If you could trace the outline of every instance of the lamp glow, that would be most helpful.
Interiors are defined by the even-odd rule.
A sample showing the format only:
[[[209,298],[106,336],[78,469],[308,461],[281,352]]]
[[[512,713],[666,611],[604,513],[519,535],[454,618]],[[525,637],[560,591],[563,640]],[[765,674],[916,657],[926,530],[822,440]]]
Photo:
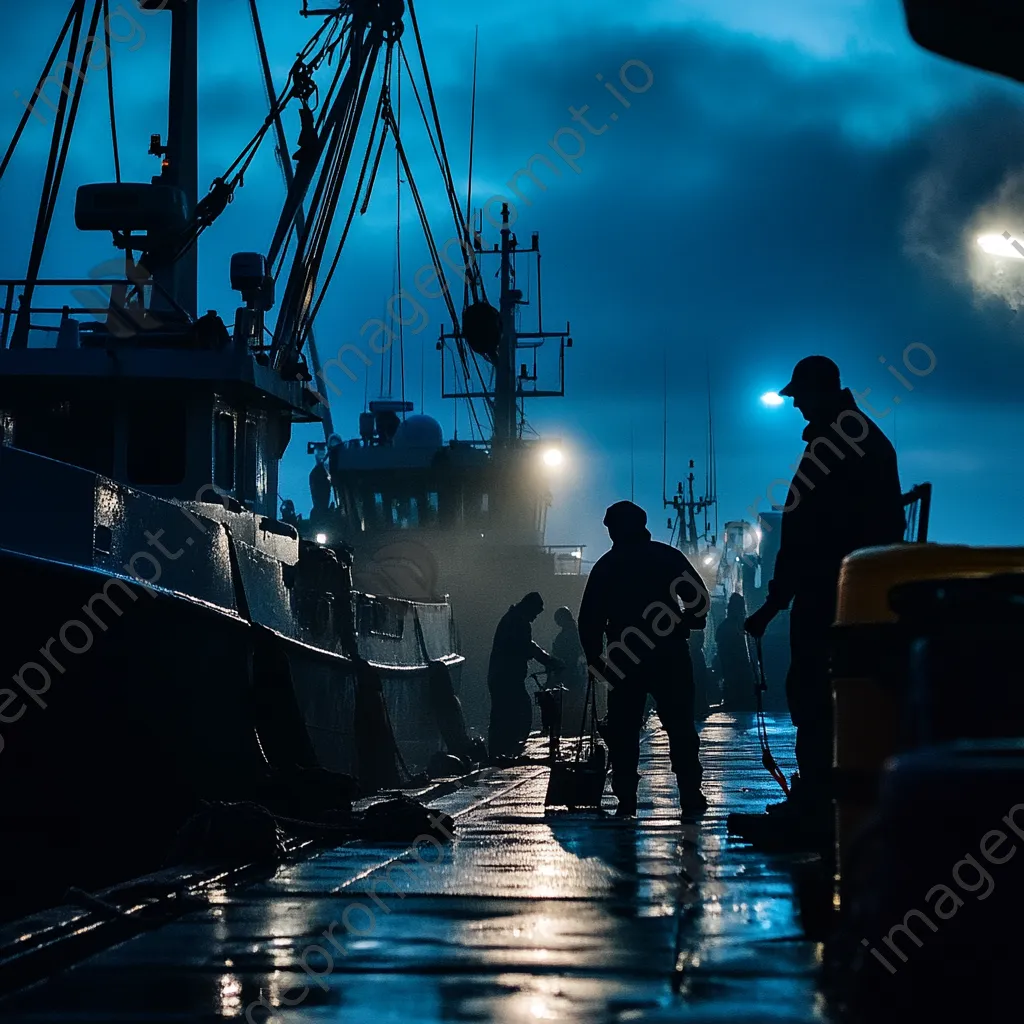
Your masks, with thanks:
[[[783,404],[784,400],[777,392],[771,391],[762,394],[760,401],[765,405],[771,407],[775,407]]]
[[[714,562],[714,557],[709,555],[704,557],[703,562],[704,565],[709,566]]]
[[[316,543],[321,545],[326,544],[328,538],[326,534],[322,533],[318,533],[316,536]]]
[[[991,255],[1017,259],[1024,259],[1024,246],[1006,231],[1001,234],[990,234],[979,236],[977,241],[982,250]]]
[[[557,448],[549,448],[544,451],[542,458],[545,464],[550,467],[556,467],[561,466],[564,460],[564,456],[561,450]]]

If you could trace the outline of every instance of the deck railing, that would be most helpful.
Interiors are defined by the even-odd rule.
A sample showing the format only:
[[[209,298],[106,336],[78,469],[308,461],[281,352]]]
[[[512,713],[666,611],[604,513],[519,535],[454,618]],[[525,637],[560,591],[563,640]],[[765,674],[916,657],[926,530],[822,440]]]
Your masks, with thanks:
[[[906,529],[904,538],[907,543],[925,543],[928,539],[928,535],[932,489],[932,485],[929,481],[915,486],[902,497],[906,516]]]

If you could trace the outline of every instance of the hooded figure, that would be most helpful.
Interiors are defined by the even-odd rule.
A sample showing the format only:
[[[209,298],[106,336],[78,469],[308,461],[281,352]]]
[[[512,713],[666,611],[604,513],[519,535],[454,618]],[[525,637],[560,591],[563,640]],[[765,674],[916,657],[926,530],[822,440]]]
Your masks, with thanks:
[[[672,766],[678,781],[682,812],[702,812],[707,805],[700,788],[702,775],[698,737],[694,724],[694,677],[688,646],[689,630],[703,628],[711,600],[699,574],[679,549],[652,540],[645,511],[634,503],[621,500],[608,508],[604,519],[613,547],[595,563],[587,582],[579,613],[579,631],[588,666],[596,678],[609,684],[606,737],[613,771],[612,789],[618,799],[617,817],[633,817],[636,812],[640,736],[647,696],[653,696],[661,722],[668,735]],[[607,651],[601,655],[607,637]]]
[[[716,630],[717,662],[723,681],[723,694],[726,710],[733,712],[756,711],[755,678],[751,667],[744,627],[746,612],[744,597],[738,593],[733,593],[730,597],[725,618]]]
[[[808,422],[802,437],[807,444],[788,492],[781,523],[780,545],[765,604],[746,620],[746,631],[759,638],[777,613],[790,607],[791,664],[786,683],[787,700],[797,733],[796,750],[800,785],[783,809],[824,833],[830,828],[830,787],[833,735],[828,640],[836,609],[838,576],[843,558],[859,548],[902,542],[906,528],[896,453],[889,439],[858,407],[850,390],[841,387],[838,366],[825,356],[811,356],[799,361],[781,395],[790,397]]]
[[[488,681],[491,703],[488,747],[491,757],[516,757],[523,752],[533,722],[533,705],[525,683],[529,661],[534,658],[550,669],[560,668],[560,662],[532,640],[532,623],[544,609],[540,593],[531,592],[506,612],[497,626],[489,660]]]
[[[568,607],[560,607],[554,614],[553,619],[560,630],[552,644],[552,654],[564,665],[551,676],[550,685],[563,687],[567,691],[563,694],[562,717],[563,735],[576,735],[583,719],[583,704],[586,693],[586,670],[584,654],[580,640],[577,622]]]

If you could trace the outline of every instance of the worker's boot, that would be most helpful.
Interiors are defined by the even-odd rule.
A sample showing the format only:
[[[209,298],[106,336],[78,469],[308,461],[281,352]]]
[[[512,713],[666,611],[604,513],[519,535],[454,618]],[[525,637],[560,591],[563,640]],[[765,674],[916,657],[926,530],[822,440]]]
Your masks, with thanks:
[[[708,801],[701,790],[699,782],[691,782],[677,775],[680,809],[683,817],[702,815],[708,809]]]
[[[778,814],[790,816],[799,815],[804,812],[804,790],[802,781],[798,773],[792,776],[788,796],[784,800],[767,804],[765,813],[772,814]]]

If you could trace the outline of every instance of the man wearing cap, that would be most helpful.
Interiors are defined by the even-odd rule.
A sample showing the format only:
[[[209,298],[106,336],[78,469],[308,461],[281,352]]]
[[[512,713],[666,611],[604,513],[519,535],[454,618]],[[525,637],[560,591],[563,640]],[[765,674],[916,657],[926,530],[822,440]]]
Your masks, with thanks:
[[[677,777],[682,813],[702,813],[708,805],[701,791],[702,768],[699,758],[699,739],[694,723],[694,679],[688,644],[690,629],[703,629],[711,600],[699,574],[679,549],[652,540],[645,510],[626,500],[609,506],[604,519],[613,547],[596,562],[588,578],[578,617],[580,637],[590,673],[610,685],[605,733],[612,766],[612,789],[618,799],[617,816],[625,818],[636,816],[641,731],[648,694],[654,698],[661,723],[668,736],[672,767]]]
[[[791,664],[786,683],[787,700],[797,733],[796,750],[800,781],[792,799],[778,809],[804,826],[826,832],[830,816],[833,723],[829,674],[829,629],[835,617],[837,585],[842,558],[860,548],[902,542],[906,528],[895,449],[883,432],[857,406],[850,390],[841,387],[838,365],[822,355],[801,359],[780,395],[791,397],[807,422],[802,438],[807,444],[792,480],[782,514],[780,545],[765,604],[746,620],[747,633],[760,638],[775,615],[790,607]]]
[[[492,758],[516,757],[522,754],[532,725],[533,705],[526,687],[528,663],[533,658],[552,670],[562,667],[562,663],[539,646],[532,638],[532,622],[543,612],[543,601],[539,592],[530,592],[503,615],[496,629],[489,661],[488,681],[491,703],[488,743],[488,750]]]

